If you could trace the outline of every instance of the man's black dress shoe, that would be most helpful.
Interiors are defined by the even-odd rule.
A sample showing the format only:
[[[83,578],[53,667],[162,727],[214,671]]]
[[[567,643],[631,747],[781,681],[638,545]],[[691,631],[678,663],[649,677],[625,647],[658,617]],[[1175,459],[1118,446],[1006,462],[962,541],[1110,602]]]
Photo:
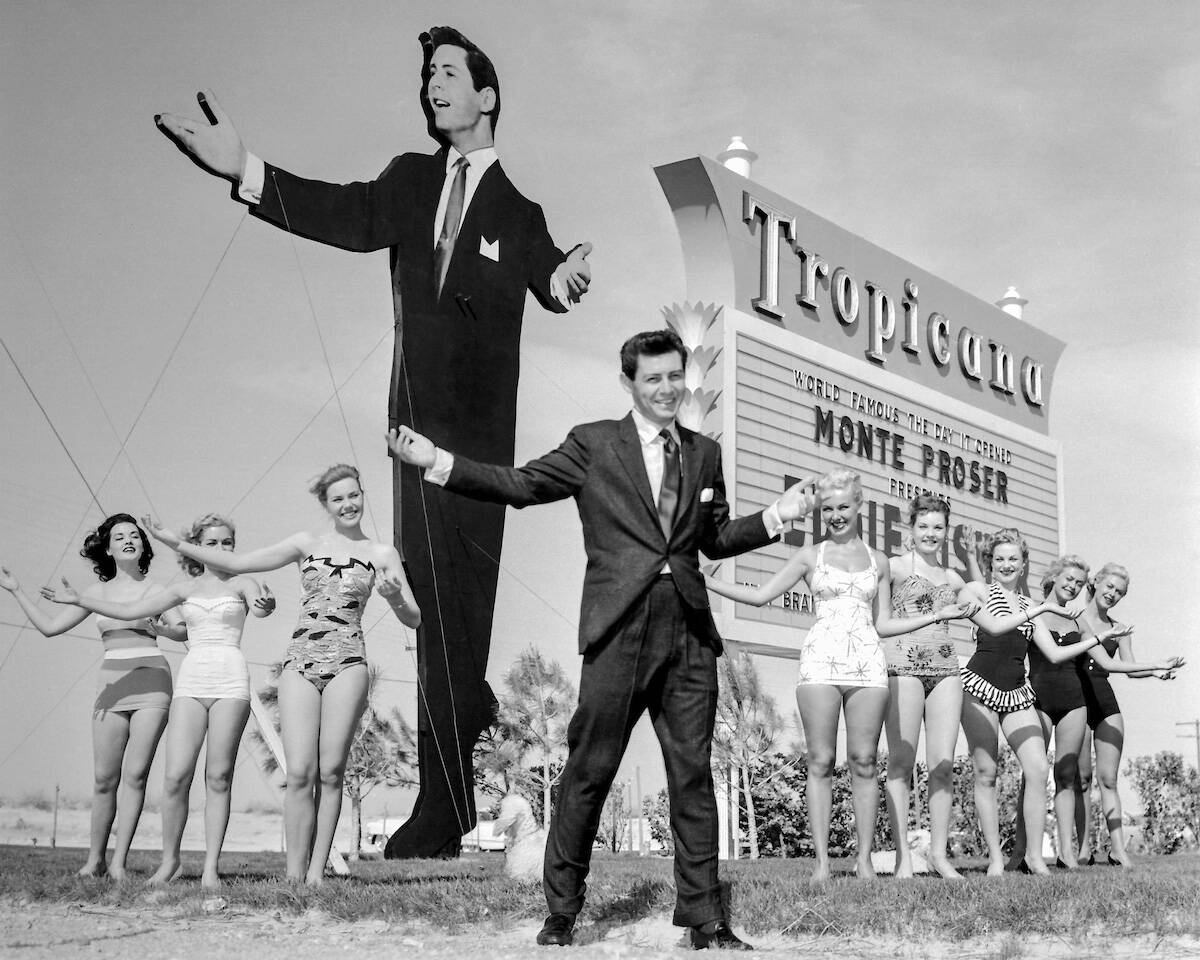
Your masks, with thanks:
[[[706,924],[689,928],[690,941],[692,949],[706,949],[711,948],[748,951],[753,950],[752,946],[743,941],[734,934],[725,921],[721,920],[711,924]]]
[[[546,919],[543,926],[536,939],[537,945],[545,945],[568,946],[573,942],[573,930],[575,923],[575,916],[562,913],[551,913]]]

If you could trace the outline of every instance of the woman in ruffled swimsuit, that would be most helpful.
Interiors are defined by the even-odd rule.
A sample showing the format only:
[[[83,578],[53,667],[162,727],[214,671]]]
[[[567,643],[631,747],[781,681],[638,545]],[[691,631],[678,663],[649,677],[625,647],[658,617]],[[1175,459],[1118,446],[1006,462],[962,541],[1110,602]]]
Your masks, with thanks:
[[[1091,736],[1085,738],[1080,757],[1079,797],[1075,818],[1081,841],[1079,857],[1094,862],[1090,844],[1090,792],[1092,780],[1091,738],[1095,745],[1095,773],[1100,786],[1101,808],[1109,830],[1108,864],[1116,866],[1130,866],[1124,838],[1122,805],[1118,790],[1118,775],[1124,740],[1124,719],[1108,677],[1113,672],[1136,678],[1173,679],[1175,670],[1185,665],[1182,657],[1172,657],[1156,662],[1137,662],[1132,651],[1132,629],[1111,617],[1111,610],[1128,593],[1129,571],[1118,563],[1106,563],[1087,584],[1088,602],[1078,622],[1085,636],[1098,635],[1101,642],[1079,662],[1086,709],[1086,720]]]
[[[268,587],[260,587],[253,579],[206,568],[183,555],[179,560],[192,581],[169,586],[138,601],[120,603],[76,594],[64,580],[64,589],[42,591],[54,602],[75,604],[95,613],[131,619],[157,615],[178,606],[186,626],[188,652],[179,669],[166,732],[165,769],[162,812],[163,826],[163,863],[148,882],[155,885],[173,880],[180,868],[180,846],[188,815],[188,800],[201,746],[207,737],[205,823],[206,853],[200,886],[211,890],[220,886],[218,863],[230,814],[232,781],[240,740],[250,712],[249,672],[240,644],[247,612],[263,618],[273,611],[275,602]],[[188,543],[231,552],[234,547],[234,523],[216,514],[206,514],[182,533]]]
[[[374,585],[404,626],[416,628],[421,617],[394,546],[369,539],[362,531],[363,494],[356,468],[341,463],[329,469],[309,487],[333,522],[333,530],[320,534],[300,532],[272,546],[239,554],[188,543],[152,521],[147,520],[152,535],[178,552],[209,567],[231,573],[265,572],[296,563],[303,588],[300,621],[287,650],[279,680],[278,699],[287,778],[284,810],[288,879],[320,885],[341,809],[344,775],[351,745],[367,700],[368,676],[361,616]]]
[[[941,564],[950,520],[949,504],[942,498],[920,493],[910,504],[909,517],[913,549],[889,562],[891,608],[882,607],[875,627],[884,641],[890,697],[885,724],[888,746],[886,800],[897,854],[895,876],[901,878],[913,876],[912,856],[907,841],[912,780],[918,740],[924,723],[930,816],[930,865],[945,879],[961,879],[946,856],[953,797],[953,761],[960,725],[962,694],[959,662],[947,624],[950,620],[975,614],[977,603],[959,604],[958,593],[966,586],[959,574]],[[893,633],[902,626],[907,633]]]
[[[1047,750],[1035,705],[1036,698],[1026,676],[1025,659],[1032,642],[1052,664],[1081,655],[1097,643],[1096,637],[1066,646],[1057,646],[1038,616],[1049,611],[1069,619],[1072,613],[1051,601],[1035,605],[1016,589],[1028,561],[1028,547],[1016,529],[1006,527],[995,534],[985,553],[993,578],[990,586],[973,580],[962,595],[983,605],[972,619],[978,629],[976,651],[961,672],[964,692],[962,723],[973,760],[975,809],[989,850],[988,876],[1001,875],[1005,867],[1000,839],[996,781],[1000,731],[1004,735],[1020,764],[1027,785],[1019,816],[1023,817],[1027,840],[1020,868],[1023,872],[1049,873],[1041,853],[1046,813]]]
[[[817,603],[816,620],[802,642],[796,697],[808,748],[806,796],[817,864],[811,879],[821,881],[830,878],[828,842],[832,805],[832,781],[840,716],[844,712],[846,720],[846,748],[850,769],[857,842],[856,875],[866,878],[875,875],[870,861],[878,800],[877,749],[888,700],[888,683],[884,653],[874,622],[881,595],[887,603],[886,556],[867,547],[858,534],[858,516],[863,499],[860,476],[843,468],[822,476],[815,484],[815,497],[828,538],[820,543],[800,548],[768,583],[757,588],[705,579],[710,591],[752,606],[765,604],[805,579]]]
[[[166,725],[172,692],[171,671],[157,644],[157,633],[166,630],[147,617],[131,619],[96,619],[104,649],[92,719],[95,776],[92,807],[89,856],[79,875],[126,878],[126,858],[144,805],[146,781],[160,737]],[[84,591],[89,599],[120,602],[137,601],[155,588],[147,576],[153,552],[144,533],[130,514],[109,515],[85,540],[80,555],[91,561],[99,582]],[[46,636],[55,636],[73,629],[91,614],[75,606],[51,616],[26,596],[8,570],[0,567],[0,587],[10,591],[37,630]],[[117,832],[112,863],[106,863],[107,841],[116,820]]]

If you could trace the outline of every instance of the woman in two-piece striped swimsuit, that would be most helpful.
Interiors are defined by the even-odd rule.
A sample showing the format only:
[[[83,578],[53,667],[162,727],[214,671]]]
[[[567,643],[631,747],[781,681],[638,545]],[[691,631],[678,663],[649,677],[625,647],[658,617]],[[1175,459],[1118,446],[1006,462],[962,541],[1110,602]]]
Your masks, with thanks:
[[[144,803],[146,781],[160,737],[166,725],[172,693],[171,671],[157,644],[157,633],[168,629],[145,616],[129,620],[96,618],[104,650],[93,713],[94,779],[89,856],[79,875],[124,878],[126,860]],[[86,537],[80,555],[91,561],[99,582],[84,592],[89,598],[121,602],[135,601],[154,591],[154,585],[147,576],[153,552],[146,536],[131,514],[112,514]],[[52,616],[34,604],[7,570],[0,568],[0,587],[10,591],[37,630],[47,637],[70,631],[90,615],[89,611],[75,606]],[[117,833],[112,863],[106,863],[107,841],[116,820]]]

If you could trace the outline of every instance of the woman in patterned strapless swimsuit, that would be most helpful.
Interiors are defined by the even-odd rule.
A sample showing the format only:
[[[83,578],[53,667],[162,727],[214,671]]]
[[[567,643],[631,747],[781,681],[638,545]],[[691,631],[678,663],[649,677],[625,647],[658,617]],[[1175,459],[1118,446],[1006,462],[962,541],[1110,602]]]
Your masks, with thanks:
[[[1026,677],[1025,658],[1032,641],[1047,660],[1058,663],[1080,655],[1097,643],[1095,638],[1064,646],[1057,646],[1043,623],[1033,618],[1050,611],[1070,620],[1071,612],[1050,601],[1035,605],[1016,589],[1028,561],[1028,546],[1015,528],[998,530],[986,552],[994,580],[989,586],[973,580],[963,592],[985,606],[972,618],[978,629],[976,651],[962,671],[964,694],[962,721],[973,763],[976,812],[989,850],[988,876],[1001,875],[1005,864],[1000,841],[996,780],[1000,730],[1004,735],[1020,764],[1027,785],[1021,809],[1027,839],[1020,867],[1024,872],[1049,873],[1041,853],[1046,811],[1047,750],[1035,706],[1035,695]]]
[[[45,593],[56,602],[77,604],[95,613],[129,619],[154,616],[178,606],[186,624],[188,652],[179,669],[166,732],[165,769],[163,796],[163,852],[161,865],[148,883],[166,883],[176,876],[180,867],[180,846],[188,815],[188,801],[199,753],[207,734],[205,824],[206,854],[200,885],[211,890],[220,885],[218,863],[230,812],[232,779],[239,745],[250,711],[249,675],[240,643],[247,612],[263,618],[273,611],[275,602],[269,590],[249,578],[211,570],[185,556],[179,559],[192,581],[167,587],[138,601],[119,603],[76,595],[64,580],[64,589]],[[206,514],[182,532],[186,542],[231,552],[234,547],[234,523],[216,514]]]
[[[96,619],[104,650],[92,720],[95,774],[88,859],[79,875],[124,878],[126,859],[144,803],[146,781],[160,737],[166,725],[172,690],[170,669],[157,644],[157,633],[166,630],[145,617],[132,620]],[[86,597],[111,601],[135,601],[154,588],[147,575],[153,554],[147,537],[130,514],[109,515],[85,540],[80,554],[91,562],[100,582],[85,590]],[[0,586],[10,591],[33,624],[44,636],[55,636],[71,630],[91,614],[75,606],[52,616],[34,604],[21,590],[17,582],[8,571],[0,567]],[[118,827],[112,863],[106,864],[106,847],[115,820]]]
[[[828,840],[832,801],[832,780],[840,715],[845,713],[847,754],[850,767],[857,840],[856,874],[861,877],[874,876],[870,858],[878,802],[877,749],[888,699],[888,683],[883,649],[874,625],[882,571],[888,570],[885,555],[868,548],[858,535],[858,515],[863,500],[860,476],[841,468],[817,480],[815,496],[828,539],[799,549],[767,584],[757,588],[705,579],[712,592],[743,603],[763,605],[788,590],[803,578],[817,601],[816,620],[802,642],[796,698],[808,747],[806,794],[816,862],[813,880],[829,879]]]
[[[958,595],[965,585],[958,573],[941,564],[950,520],[949,504],[942,498],[920,493],[910,504],[909,517],[913,549],[889,561],[890,609],[881,603],[876,627],[884,642],[890,697],[885,725],[888,745],[886,799],[897,854],[895,874],[899,879],[913,876],[912,856],[907,841],[912,780],[918,740],[924,722],[930,817],[930,865],[945,879],[961,878],[946,856],[953,796],[953,759],[960,726],[962,687],[959,677],[960,665],[946,622],[975,614],[978,604],[958,602]],[[901,635],[893,633],[899,625],[911,632]]]
[[[341,463],[327,470],[310,488],[332,520],[334,529],[323,534],[299,533],[269,547],[238,554],[182,542],[175,535],[149,520],[151,534],[172,548],[206,566],[232,573],[263,572],[296,563],[303,588],[301,619],[286,653],[278,690],[281,728],[287,771],[285,818],[288,879],[320,885],[340,812],[344,774],[351,743],[367,701],[368,679],[361,616],[374,584],[405,627],[416,628],[421,618],[395,547],[368,539],[361,529],[363,496],[357,469]]]
[[[1124,740],[1124,720],[1108,676],[1113,672],[1136,678],[1172,679],[1176,670],[1185,664],[1182,657],[1172,657],[1156,662],[1136,662],[1132,648],[1132,629],[1111,617],[1111,609],[1124,598],[1129,586],[1129,572],[1118,563],[1106,563],[1087,584],[1088,602],[1078,623],[1085,636],[1097,633],[1100,643],[1078,662],[1082,679],[1088,726],[1095,744],[1095,770],[1100,789],[1102,811],[1109,828],[1109,865],[1130,866],[1125,847],[1122,806],[1118,790],[1118,775]],[[1090,843],[1090,791],[1092,779],[1091,744],[1086,736],[1080,756],[1080,804],[1075,814],[1081,840],[1080,857],[1092,862]]]

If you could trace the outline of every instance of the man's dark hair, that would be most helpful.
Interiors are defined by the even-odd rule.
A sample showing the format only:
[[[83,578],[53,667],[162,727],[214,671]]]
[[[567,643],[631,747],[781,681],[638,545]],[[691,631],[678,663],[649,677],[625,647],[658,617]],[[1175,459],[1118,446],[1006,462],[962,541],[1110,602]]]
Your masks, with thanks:
[[[681,363],[686,369],[687,353],[681,339],[672,329],[663,329],[638,333],[628,339],[620,349],[621,369],[627,379],[632,380],[636,377],[639,355],[658,356],[677,351],[681,359]]]
[[[443,147],[448,147],[449,141],[435,126],[433,109],[427,98],[428,88],[431,72],[431,59],[436,48],[444,44],[464,49],[467,66],[472,78],[474,89],[478,91],[491,86],[495,95],[495,105],[489,115],[493,135],[498,121],[501,105],[499,81],[493,64],[487,55],[455,28],[444,26],[436,26],[420,35],[419,40],[423,51],[422,84],[420,94],[420,102],[427,119],[427,131]]]

